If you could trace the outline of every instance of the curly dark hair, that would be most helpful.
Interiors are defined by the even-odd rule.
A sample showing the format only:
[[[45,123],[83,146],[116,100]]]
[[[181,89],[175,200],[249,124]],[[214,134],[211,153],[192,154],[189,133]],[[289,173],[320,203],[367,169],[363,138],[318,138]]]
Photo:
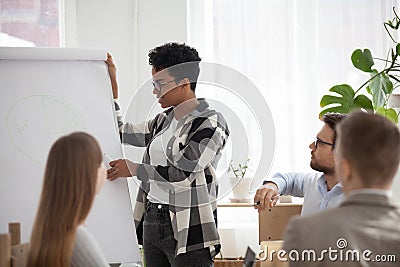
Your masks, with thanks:
[[[181,80],[187,78],[191,81],[190,86],[192,91],[195,91],[196,85],[200,70],[199,63],[201,60],[196,49],[193,48],[186,45],[172,42],[173,43],[167,43],[161,46],[159,46],[151,50],[148,55],[149,57],[149,64],[153,67],[156,72],[173,66],[177,66],[176,67],[168,69],[169,74],[177,79]],[[178,65],[187,62],[193,62],[193,63],[180,66]]]

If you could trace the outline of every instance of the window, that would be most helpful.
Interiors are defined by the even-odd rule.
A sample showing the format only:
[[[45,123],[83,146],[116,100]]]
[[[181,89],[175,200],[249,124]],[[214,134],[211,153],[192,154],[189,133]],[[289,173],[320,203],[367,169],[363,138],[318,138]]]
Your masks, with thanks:
[[[60,47],[60,28],[59,17],[60,15],[59,0],[0,0],[0,46],[23,47]]]

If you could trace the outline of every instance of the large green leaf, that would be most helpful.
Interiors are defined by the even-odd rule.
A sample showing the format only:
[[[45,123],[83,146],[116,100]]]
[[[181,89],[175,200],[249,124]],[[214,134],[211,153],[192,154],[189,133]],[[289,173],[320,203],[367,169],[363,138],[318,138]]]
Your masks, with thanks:
[[[384,95],[377,86],[372,88],[369,86],[366,88],[371,92],[373,105],[374,109],[375,110],[380,107],[384,105],[385,101]],[[374,90],[375,88],[376,92]]]
[[[355,93],[351,86],[350,86],[346,84],[342,84],[340,85],[336,85],[329,89],[330,92],[332,92],[336,93],[342,97],[337,96],[327,95],[323,96],[320,103],[321,107],[324,107],[330,104],[335,103],[339,103],[344,105],[344,107],[350,98],[351,102],[354,98]],[[333,102],[336,101],[338,102]]]
[[[324,95],[320,101],[320,105],[322,108],[327,107],[319,113],[321,117],[326,113],[332,112],[341,113],[349,113],[353,109],[364,109],[368,111],[373,110],[372,101],[366,96],[362,94],[355,97],[355,93],[351,86],[345,84],[337,85],[328,90],[339,95]]]
[[[357,108],[359,108],[364,109],[369,112],[373,112],[374,111],[373,107],[372,102],[368,97],[362,94],[361,94],[356,97],[352,107],[352,109]]]
[[[371,53],[369,49],[364,49],[364,51],[360,50],[362,49],[357,49],[352,53],[351,58],[353,65],[357,68],[365,72],[370,72],[372,71],[371,67],[375,64],[374,63]]]
[[[397,124],[398,122],[398,117],[396,111],[392,108],[386,109],[383,107],[379,107],[376,111],[376,113],[381,115],[384,116],[392,121]]]
[[[371,77],[374,77],[369,83],[368,87],[373,97],[372,100],[375,110],[380,107],[384,106],[386,100],[386,96],[391,93],[392,93],[393,89],[393,85],[388,76],[384,73],[380,73],[378,74],[377,70],[373,70],[371,73]]]
[[[382,87],[382,89],[387,95],[392,93],[393,91],[393,84],[390,79],[386,73],[382,73],[379,75],[380,81],[380,83]]]
[[[343,85],[338,85],[334,86],[328,90],[331,92],[337,93],[340,96],[329,95],[325,95],[321,98],[320,105],[323,108],[329,106],[331,106],[321,111],[320,116],[321,116],[326,113],[331,112],[344,113],[348,113],[351,107],[351,104],[354,100],[354,95],[355,95],[354,91],[350,86],[346,84],[341,84]]]

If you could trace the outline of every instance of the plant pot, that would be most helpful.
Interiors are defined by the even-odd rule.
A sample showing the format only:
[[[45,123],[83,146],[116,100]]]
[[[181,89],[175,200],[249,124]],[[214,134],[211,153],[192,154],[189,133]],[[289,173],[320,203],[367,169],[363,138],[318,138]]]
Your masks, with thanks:
[[[398,109],[400,108],[400,94],[391,94],[388,100],[388,106],[393,108]]]
[[[245,203],[249,203],[252,201],[252,197],[249,191],[252,178],[248,177],[246,177],[239,179],[235,177],[230,177],[230,182],[232,190],[233,196],[233,198],[229,199],[232,201],[230,202]]]

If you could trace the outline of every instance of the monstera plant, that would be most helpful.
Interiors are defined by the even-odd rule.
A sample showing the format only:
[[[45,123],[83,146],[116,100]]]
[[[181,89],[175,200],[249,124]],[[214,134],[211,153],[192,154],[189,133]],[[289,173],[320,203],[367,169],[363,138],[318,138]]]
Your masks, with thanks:
[[[328,112],[347,113],[354,109],[362,109],[366,111],[378,113],[388,118],[397,123],[399,118],[399,113],[388,105],[390,97],[394,89],[400,86],[400,63],[398,59],[400,55],[400,43],[396,41],[391,33],[398,30],[400,25],[400,19],[393,7],[395,17],[384,24],[386,31],[393,42],[393,47],[389,49],[388,54],[386,59],[378,58],[373,57],[369,49],[358,49],[353,52],[351,56],[351,60],[354,66],[358,69],[369,74],[369,78],[360,86],[355,91],[349,84],[342,84],[333,86],[329,91],[336,94],[328,94],[323,96],[320,102],[320,106],[325,109],[321,111],[320,116]],[[374,68],[374,60],[385,61],[385,66],[381,71]],[[367,94],[361,94],[362,89],[366,90]]]

